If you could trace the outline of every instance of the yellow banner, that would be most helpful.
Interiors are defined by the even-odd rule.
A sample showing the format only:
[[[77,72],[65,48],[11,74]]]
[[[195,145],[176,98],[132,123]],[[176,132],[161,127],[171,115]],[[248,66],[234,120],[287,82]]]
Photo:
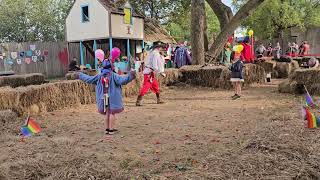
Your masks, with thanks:
[[[124,11],[125,14],[124,19],[124,23],[127,24],[131,24],[131,9],[129,8],[125,8]]]

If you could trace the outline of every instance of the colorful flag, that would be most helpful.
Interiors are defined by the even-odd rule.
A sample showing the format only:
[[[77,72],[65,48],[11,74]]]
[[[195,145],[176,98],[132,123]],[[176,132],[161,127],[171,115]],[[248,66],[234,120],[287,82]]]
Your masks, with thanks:
[[[317,120],[318,118],[306,108],[306,112],[307,120],[308,128],[317,128]]]
[[[25,127],[21,127],[21,134],[25,137],[29,137],[33,135],[31,131],[30,132],[29,128],[24,126]]]
[[[307,91],[306,96],[306,105],[309,106],[313,106],[314,104],[313,100],[309,93]]]
[[[32,118],[28,117],[26,123],[21,129],[21,134],[25,137],[29,137],[40,132],[41,132],[41,128],[40,127]]]

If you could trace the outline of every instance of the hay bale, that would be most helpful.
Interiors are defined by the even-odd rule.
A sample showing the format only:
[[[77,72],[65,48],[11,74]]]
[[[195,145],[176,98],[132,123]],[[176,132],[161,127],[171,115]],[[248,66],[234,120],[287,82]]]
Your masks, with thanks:
[[[297,88],[297,82],[295,81],[291,81],[288,79],[284,81],[278,85],[278,91],[281,93],[291,93],[291,94],[295,93],[295,92]]]
[[[65,75],[65,79],[68,80],[75,80],[77,79],[77,75],[79,72],[74,71],[70,71]],[[98,72],[94,70],[84,70],[86,71],[81,71],[81,72],[90,76],[94,76],[98,74]]]
[[[248,86],[254,83],[258,83],[262,84],[266,82],[266,73],[264,69],[260,66],[258,66],[254,64],[246,64],[244,70],[245,70],[244,73],[245,85]]]
[[[291,74],[297,69],[299,69],[299,65],[297,61],[292,61],[290,62],[277,62],[275,68],[275,72],[276,70],[278,75],[277,78],[288,78],[290,74]]]
[[[263,61],[261,62],[257,62],[256,64],[264,68],[266,73],[271,73],[273,72],[275,67],[276,67],[276,62],[274,61]]]
[[[75,72],[69,72],[65,75],[65,79],[68,80],[76,80],[77,78],[77,73]]]
[[[28,114],[29,113],[34,114],[38,114],[42,112],[48,112],[60,109],[67,107],[76,106],[82,104],[90,104],[95,102],[95,98],[94,87],[86,84],[78,80],[72,81],[63,81],[52,83],[45,84],[41,85],[33,85],[25,87],[11,88],[0,88],[0,109],[11,109],[16,112],[20,115]]]
[[[320,95],[320,69],[296,69],[293,74],[291,74],[288,81],[292,84],[290,86],[291,90],[287,93],[299,94],[302,94],[304,89],[304,86],[306,86],[308,90],[311,94],[315,94]],[[288,92],[283,90],[282,90],[279,92]],[[280,84],[279,87],[280,89]]]
[[[4,88],[0,88],[0,110],[12,109],[13,107],[17,107],[19,103],[19,94],[15,89],[8,87],[2,87]]]
[[[6,76],[0,77],[0,87],[9,86],[15,88],[15,87],[33,85],[37,85],[45,83],[45,78],[43,74],[38,73],[34,73],[32,74],[22,75],[18,75]]]
[[[180,69],[182,76],[180,79],[181,82],[189,83],[189,84],[207,87],[211,87],[225,89],[231,89],[232,85],[230,81],[231,73],[227,67],[223,66],[208,66],[204,67],[198,66],[187,66]],[[245,81],[242,85],[246,87],[254,83],[264,83],[266,75],[264,68],[260,66],[253,64],[245,64],[244,71],[244,77]]]
[[[134,95],[138,95],[140,91],[140,89],[142,85],[143,80],[143,76],[142,73],[138,73],[135,80],[134,80],[128,84],[124,86],[123,85],[122,94],[125,97],[133,96]]]
[[[181,76],[181,74],[179,70],[180,69],[176,69],[170,68],[172,69],[166,69],[165,71],[166,77],[159,76],[159,82],[161,86],[172,85],[178,83]]]

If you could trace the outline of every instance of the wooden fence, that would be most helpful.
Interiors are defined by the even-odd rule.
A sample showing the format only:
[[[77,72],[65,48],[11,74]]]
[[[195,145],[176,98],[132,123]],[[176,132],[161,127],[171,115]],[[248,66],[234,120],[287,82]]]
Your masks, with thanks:
[[[67,73],[68,69],[68,50],[66,42],[35,42],[33,43],[8,43],[0,44],[0,52],[3,54],[0,54],[0,72],[13,71],[17,74],[40,73],[44,74],[47,78],[62,77]]]

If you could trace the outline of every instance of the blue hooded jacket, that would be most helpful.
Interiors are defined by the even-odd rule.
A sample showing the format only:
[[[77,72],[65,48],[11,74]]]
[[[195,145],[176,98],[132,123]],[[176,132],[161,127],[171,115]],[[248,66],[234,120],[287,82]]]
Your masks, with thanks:
[[[121,76],[113,72],[109,69],[102,69],[102,72],[99,74],[94,76],[90,76],[83,73],[79,73],[79,79],[85,82],[85,83],[92,84],[96,85],[95,89],[96,91],[96,102],[98,109],[99,113],[103,113],[104,109],[104,96],[102,78],[108,76],[109,78],[109,86],[108,90],[109,100],[109,112],[112,113],[118,113],[123,111],[122,92],[122,85],[125,85],[132,81],[135,77],[135,73],[134,71],[125,76]]]

